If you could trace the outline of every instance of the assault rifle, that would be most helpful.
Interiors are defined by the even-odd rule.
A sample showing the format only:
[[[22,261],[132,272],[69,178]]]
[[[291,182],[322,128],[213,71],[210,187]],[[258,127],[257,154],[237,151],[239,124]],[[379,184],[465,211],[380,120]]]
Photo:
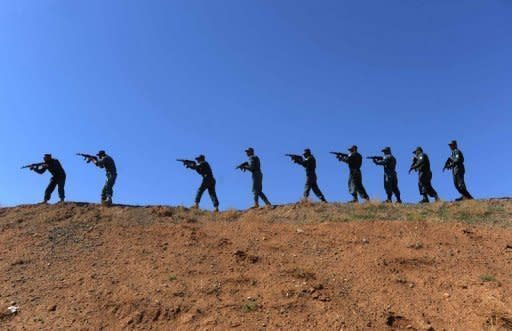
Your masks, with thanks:
[[[41,163],[35,163],[23,166],[20,168],[23,169],[30,168],[31,170],[35,168],[38,168],[46,163],[43,162]]]
[[[196,165],[196,162],[192,160],[180,159],[178,159],[175,161],[182,162],[185,167],[190,168],[192,166]]]
[[[86,163],[89,163],[93,161],[98,161],[98,157],[94,155],[87,154],[81,153],[76,153],[77,156],[80,156],[84,158],[85,161],[86,159]]]
[[[236,170],[240,170],[244,172],[247,171],[247,166],[248,168],[249,164],[248,162],[244,162],[242,163],[235,168]]]
[[[417,170],[413,168],[417,161],[417,157],[415,155],[412,159],[412,163],[411,165],[408,173],[410,174],[412,171],[416,171]]]
[[[295,163],[303,161],[303,156],[294,154],[285,154],[285,156],[290,157],[292,161],[297,162]]]
[[[365,158],[370,159],[374,161],[381,161],[385,158],[381,156],[369,156]]]
[[[445,172],[445,170],[448,170],[453,168],[453,162],[451,158],[448,158],[443,168],[443,172]]]
[[[338,160],[341,160],[343,158],[347,158],[348,156],[348,154],[347,153],[335,152],[331,152],[329,153],[335,155]]]

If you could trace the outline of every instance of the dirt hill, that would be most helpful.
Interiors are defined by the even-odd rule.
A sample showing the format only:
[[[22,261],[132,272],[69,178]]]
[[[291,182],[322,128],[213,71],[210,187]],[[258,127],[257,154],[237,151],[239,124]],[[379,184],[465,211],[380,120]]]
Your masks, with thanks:
[[[0,209],[0,325],[2,330],[74,330],[78,329],[211,330],[273,330],[277,329],[318,330],[512,330],[512,200],[466,202],[457,204],[442,203],[425,206],[391,206],[376,204],[357,206],[316,204],[282,206],[273,210],[229,211],[216,214],[182,208],[117,206],[106,208],[91,204],[78,203],[50,206],[24,206]],[[17,313],[8,313],[7,306],[18,307]]]

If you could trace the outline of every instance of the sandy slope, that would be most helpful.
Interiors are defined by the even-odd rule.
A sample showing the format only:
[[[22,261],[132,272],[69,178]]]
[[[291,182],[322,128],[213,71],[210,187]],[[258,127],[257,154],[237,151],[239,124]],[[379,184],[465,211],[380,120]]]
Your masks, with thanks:
[[[169,207],[118,207],[106,208],[85,204],[68,204],[61,206],[26,206],[0,209],[0,325],[3,330],[41,329],[52,330],[88,329],[223,330],[230,328],[244,330],[284,329],[375,330],[398,329],[423,330],[512,330],[512,200],[424,206],[367,206],[315,205],[284,206],[276,209],[245,212],[229,211],[216,215],[209,213]],[[5,314],[7,308],[14,301],[20,311],[13,315]]]

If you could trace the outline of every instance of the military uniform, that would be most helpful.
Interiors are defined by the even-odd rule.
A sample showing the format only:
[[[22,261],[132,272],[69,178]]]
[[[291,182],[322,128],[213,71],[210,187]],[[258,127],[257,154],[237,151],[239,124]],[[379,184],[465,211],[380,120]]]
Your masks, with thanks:
[[[382,159],[374,159],[373,162],[377,165],[383,166],[384,170],[384,186],[387,196],[387,201],[392,201],[392,195],[395,194],[397,202],[401,202],[400,191],[398,187],[398,179],[396,170],[396,166],[397,162],[395,158],[391,153],[391,151],[388,147],[382,150],[385,154]]]
[[[369,200],[369,197],[362,183],[362,175],[361,171],[362,159],[362,155],[355,150],[348,155],[344,155],[339,158],[339,160],[348,164],[350,175],[349,173],[348,188],[350,193],[353,197],[353,201],[357,201],[358,195],[365,200]],[[355,147],[353,146],[351,150]]]
[[[321,201],[326,202],[326,200],[317,183],[316,166],[316,159],[311,155],[307,155],[304,159],[295,161],[297,163],[303,166],[306,170],[306,182],[304,192],[304,198],[308,199],[311,189],[315,194]]]
[[[262,191],[262,187],[263,175],[261,169],[261,165],[259,157],[255,155],[249,156],[249,160],[248,165],[244,168],[252,173],[252,180],[253,184],[252,186],[252,190],[254,197],[254,202],[257,207],[259,198],[263,200],[266,205],[271,205],[265,194]]]
[[[217,198],[215,186],[216,186],[216,181],[213,175],[212,170],[208,162],[204,161],[200,161],[196,164],[193,164],[189,166],[192,169],[196,170],[197,173],[201,175],[203,179],[201,184],[197,191],[195,199],[196,206],[200,203],[204,191],[208,190],[208,192],[215,208],[218,208],[219,204],[218,198]]]
[[[431,182],[432,178],[432,175],[430,163],[428,155],[422,151],[416,155],[415,161],[410,170],[414,170],[418,172],[418,184],[420,193],[423,197],[423,200],[420,202],[428,202],[428,196],[435,198],[436,201],[439,200],[438,194],[433,187]]]
[[[449,146],[453,146],[452,152],[450,157],[448,166],[452,171],[453,179],[455,187],[462,197],[457,200],[466,199],[473,199],[473,198],[466,188],[465,179],[465,173],[464,158],[463,154],[457,147],[456,141],[452,141]]]
[[[116,181],[117,177],[117,171],[115,163],[112,157],[102,153],[98,160],[94,163],[99,167],[105,169],[106,173],[106,180],[104,186],[102,190],[101,197],[102,201],[111,202],[113,195],[113,187]]]
[[[51,159],[47,161],[41,166],[33,169],[36,173],[42,174],[47,170],[51,173],[52,177],[49,184],[45,190],[44,199],[45,202],[49,201],[54,190],[58,185],[58,192],[60,200],[63,201],[65,198],[65,190],[66,174],[59,160],[51,158]]]

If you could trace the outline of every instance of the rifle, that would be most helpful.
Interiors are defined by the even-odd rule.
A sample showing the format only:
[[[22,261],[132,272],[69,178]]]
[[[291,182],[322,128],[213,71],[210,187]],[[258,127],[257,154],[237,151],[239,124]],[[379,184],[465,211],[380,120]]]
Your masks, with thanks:
[[[451,158],[448,158],[447,161],[446,161],[442,171],[445,172],[445,170],[448,170],[452,168],[453,164],[453,162]]]
[[[248,162],[244,162],[242,163],[235,168],[237,170],[242,170],[243,172],[247,171],[247,166],[248,168],[249,164]]]
[[[417,170],[413,168],[417,161],[417,157],[415,155],[412,159],[412,163],[411,165],[408,173],[410,174],[414,169],[414,171]]]
[[[93,161],[98,161],[98,157],[97,156],[81,153],[76,153],[77,156],[80,156],[84,158],[85,161],[86,159],[86,163],[89,163]]]
[[[339,152],[331,152],[329,153],[335,155],[338,160],[341,160],[343,158],[347,158],[348,156],[348,154]]]
[[[370,159],[374,161],[381,161],[385,158],[381,156],[369,156],[365,158]]]
[[[178,159],[175,161],[182,162],[185,167],[190,168],[192,166],[196,165],[196,162],[192,160],[180,159]]]
[[[303,157],[301,155],[291,154],[285,154],[285,156],[290,157],[292,160],[293,161],[297,163],[298,162],[303,161]]]
[[[37,168],[45,164],[45,162],[41,162],[43,163],[35,163],[23,166],[20,168],[23,169],[30,168],[32,170],[33,168]]]

